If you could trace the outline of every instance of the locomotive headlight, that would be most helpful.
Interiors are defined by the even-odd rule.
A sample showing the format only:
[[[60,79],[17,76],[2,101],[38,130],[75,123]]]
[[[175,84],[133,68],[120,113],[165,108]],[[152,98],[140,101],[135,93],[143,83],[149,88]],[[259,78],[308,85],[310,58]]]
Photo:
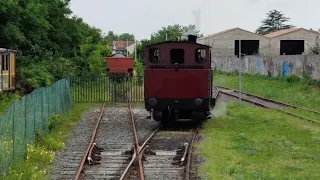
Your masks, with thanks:
[[[154,98],[150,98],[148,101],[148,102],[151,107],[155,107],[157,104],[157,100]]]
[[[203,99],[199,98],[196,98],[194,101],[195,105],[198,107],[200,107],[203,103]]]

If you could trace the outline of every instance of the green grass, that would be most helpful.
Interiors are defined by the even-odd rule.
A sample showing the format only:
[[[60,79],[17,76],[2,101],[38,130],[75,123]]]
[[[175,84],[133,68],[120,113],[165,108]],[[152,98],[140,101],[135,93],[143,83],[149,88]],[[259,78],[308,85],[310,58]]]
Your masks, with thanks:
[[[320,111],[320,88],[315,87],[307,84],[303,82],[293,82],[289,83],[287,79],[283,78],[272,78],[263,76],[243,75],[242,78],[242,91],[262,96],[272,99],[300,106],[307,108],[310,108],[315,110]],[[228,75],[224,73],[215,72],[214,77],[214,84],[220,85],[231,88],[238,89],[238,76],[232,75]]]
[[[213,112],[214,116],[213,119],[206,123],[202,132],[206,138],[196,145],[199,152],[206,159],[204,164],[200,167],[199,174],[204,179],[320,179],[320,126],[316,124],[312,124],[306,121],[300,120],[273,110],[248,107],[245,103],[239,107],[235,104],[230,104],[227,106],[224,104],[218,104]]]
[[[80,119],[84,112],[85,112],[95,105],[93,104],[74,104],[72,108],[69,113],[62,115],[55,115],[50,118],[49,128],[49,132],[44,135],[40,135],[38,132],[36,136],[36,141],[28,146],[27,154],[27,159],[13,167],[9,171],[9,175],[5,179],[11,180],[15,180],[19,179],[24,180],[38,180],[46,179],[46,174],[48,170],[50,164],[53,160],[55,152],[58,151],[64,147],[64,143],[66,139],[69,132]]]

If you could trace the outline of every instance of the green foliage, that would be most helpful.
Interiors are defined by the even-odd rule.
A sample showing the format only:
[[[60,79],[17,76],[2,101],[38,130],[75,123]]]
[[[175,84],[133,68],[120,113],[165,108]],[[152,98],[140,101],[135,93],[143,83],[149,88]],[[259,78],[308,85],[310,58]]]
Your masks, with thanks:
[[[286,24],[284,24],[290,20],[290,18],[285,17],[283,13],[280,11],[276,10],[272,10],[267,13],[267,18],[262,21],[262,25],[256,30],[256,33],[263,35],[276,31],[285,29],[289,29],[294,27],[296,26]]]
[[[69,0],[65,1],[57,0],[46,0],[42,1],[36,0],[28,0],[22,1],[18,0],[0,1],[0,16],[1,20],[0,25],[0,43],[1,47],[16,49],[20,51],[17,57],[17,87],[24,89],[34,89],[43,86],[48,86],[58,79],[71,75],[81,75],[85,74],[96,75],[101,75],[104,71],[104,62],[103,57],[112,54],[101,30],[90,26],[82,21],[82,19],[71,15],[72,12],[69,7]],[[132,35],[125,33],[120,38],[132,38]]]
[[[113,40],[114,41],[135,41],[135,36],[133,34],[127,33],[119,34],[119,35],[114,33],[113,31],[108,31],[107,35],[104,38],[104,42],[108,43],[106,44],[111,44]]]
[[[12,103],[13,102],[21,97],[21,95],[17,93],[0,93],[0,114],[1,116],[6,109],[7,111],[7,109]]]
[[[295,75],[291,75],[287,77],[287,82],[290,83],[297,83],[301,81],[301,78]]]
[[[137,60],[134,60],[134,68],[138,77],[137,82],[137,83],[140,87],[143,83],[143,80],[144,70],[143,66],[141,62]]]
[[[53,114],[50,119],[49,122],[49,127],[48,125],[49,131],[51,131],[58,127],[60,123],[61,124],[62,123],[62,119],[61,119],[60,115],[57,115]]]

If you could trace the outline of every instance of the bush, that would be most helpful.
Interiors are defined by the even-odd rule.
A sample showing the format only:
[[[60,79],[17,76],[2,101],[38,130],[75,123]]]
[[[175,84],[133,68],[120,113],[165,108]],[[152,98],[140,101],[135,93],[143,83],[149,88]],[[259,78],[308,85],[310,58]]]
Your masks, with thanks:
[[[295,75],[291,75],[287,78],[287,82],[290,83],[297,83],[301,81],[300,77],[299,77]]]
[[[141,62],[137,60],[134,60],[134,67],[138,77],[137,84],[141,86],[143,84],[143,80],[144,68]]]
[[[61,124],[63,120],[60,115],[53,114],[49,120],[49,131],[52,131],[60,125],[58,124]]]

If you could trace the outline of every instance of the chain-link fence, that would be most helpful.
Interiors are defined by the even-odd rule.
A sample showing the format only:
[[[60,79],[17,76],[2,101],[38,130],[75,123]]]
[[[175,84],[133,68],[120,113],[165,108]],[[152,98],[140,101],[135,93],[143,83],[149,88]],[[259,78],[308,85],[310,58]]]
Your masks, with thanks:
[[[55,113],[56,114],[64,113],[70,110],[72,101],[70,91],[70,87],[68,81],[64,79],[58,81],[50,87],[45,88],[41,88],[24,97],[14,102],[0,118],[0,171],[4,176],[8,171],[8,167],[25,158],[27,145],[35,139],[35,134],[36,130],[40,133],[45,133],[48,129],[50,116]]]

